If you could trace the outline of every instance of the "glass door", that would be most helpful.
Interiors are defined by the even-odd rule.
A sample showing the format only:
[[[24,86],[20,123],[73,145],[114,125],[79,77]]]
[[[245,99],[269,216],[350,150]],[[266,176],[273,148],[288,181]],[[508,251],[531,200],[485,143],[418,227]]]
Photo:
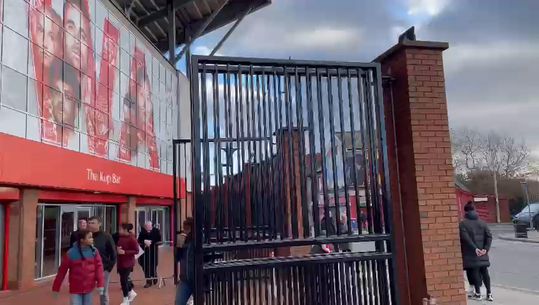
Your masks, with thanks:
[[[135,218],[135,228],[137,236],[138,236],[138,234],[142,229],[146,221],[146,210],[143,208],[139,208],[134,212],[136,213]]]
[[[61,211],[61,227],[60,231],[61,251],[61,257],[69,250],[70,246],[70,239],[72,232],[76,230],[77,222],[76,216],[77,214],[77,208],[72,206],[62,206]]]
[[[151,213],[151,220],[155,227],[159,229],[161,233],[163,242],[169,242],[170,240],[170,233],[169,231],[170,229],[168,208],[154,208],[150,209]]]
[[[42,278],[56,274],[60,257],[60,253],[58,247],[59,243],[58,234],[60,226],[60,207],[56,206],[38,206],[37,211],[38,220],[36,226],[36,244],[36,263],[35,274],[36,278]]]
[[[78,222],[80,219],[84,219],[89,220],[87,219],[94,215],[92,215],[92,208],[90,207],[77,207],[76,210],[75,228],[74,228],[76,231],[78,224]]]
[[[162,230],[164,223],[164,211],[161,209],[155,209],[151,210],[151,220],[155,228]]]

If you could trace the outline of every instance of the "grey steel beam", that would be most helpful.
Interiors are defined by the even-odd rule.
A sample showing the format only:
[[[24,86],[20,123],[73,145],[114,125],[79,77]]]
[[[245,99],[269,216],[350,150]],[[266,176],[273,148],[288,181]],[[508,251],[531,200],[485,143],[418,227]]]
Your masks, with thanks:
[[[138,24],[139,27],[143,27],[157,20],[167,17],[168,13],[168,4],[167,7],[158,10],[151,13],[150,14],[139,19]],[[173,5],[174,9],[178,9],[186,5],[195,1],[196,0],[174,0]]]
[[[248,8],[244,10],[243,14],[241,15],[240,16],[234,24],[227,32],[214,48],[210,54],[210,56],[214,56],[217,51],[221,48],[224,43],[228,38],[234,31],[244,18],[247,15],[251,12],[253,6],[249,6]]]
[[[193,35],[187,42],[184,47],[176,57],[175,62],[179,61],[185,52],[191,45],[193,41],[203,34],[206,29],[212,22],[220,13],[223,9],[223,8],[227,6],[229,0],[224,0],[221,5],[214,11],[201,23],[194,27],[197,30],[195,30]]]
[[[176,14],[176,9],[174,6],[174,1],[172,0],[168,0],[167,3],[167,7],[169,23],[168,22],[169,27],[168,31],[169,53],[169,61],[171,65],[175,66],[175,57],[176,51],[175,53],[176,43],[176,19],[175,12]]]
[[[207,26],[203,34],[209,33],[235,20],[239,19],[244,12],[245,8],[245,3],[239,2],[233,2],[228,5],[211,23]],[[251,13],[270,4],[272,2],[265,0],[252,0],[249,6],[252,8],[250,13]],[[200,21],[192,25],[196,26]]]

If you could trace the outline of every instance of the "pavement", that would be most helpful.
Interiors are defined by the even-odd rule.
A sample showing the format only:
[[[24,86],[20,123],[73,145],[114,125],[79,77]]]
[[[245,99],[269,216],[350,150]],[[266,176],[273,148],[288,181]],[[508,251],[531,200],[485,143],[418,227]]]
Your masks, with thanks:
[[[173,271],[171,267],[173,259],[173,253],[171,248],[165,247],[160,250],[158,273],[163,279],[161,287],[155,286],[146,289],[142,287],[145,285],[144,275],[139,265],[135,265],[135,272],[131,275],[135,285],[135,291],[139,294],[135,300],[131,305],[143,305],[147,304],[158,305],[174,305],[175,289],[173,281]],[[61,291],[57,298],[51,290],[53,278],[38,282],[36,287],[22,291],[0,291],[0,305],[32,305],[36,304],[49,305],[64,305],[69,304],[68,281],[66,276]],[[119,305],[122,301],[122,294],[118,275],[114,269],[111,276],[110,295],[110,305]],[[99,297],[96,292],[94,296],[93,305],[99,305]]]
[[[493,285],[500,285],[504,287],[510,287],[511,290],[519,291],[511,288],[521,289],[520,291],[533,291],[539,293],[539,243],[522,242],[521,240],[507,240],[502,238],[510,234],[514,234],[510,225],[502,229],[498,226],[497,228],[492,230],[494,233],[494,240],[489,254],[491,262],[491,266],[489,269]],[[535,234],[537,232],[528,232]],[[539,304],[539,298],[536,304]]]
[[[493,286],[494,302],[481,301],[481,302],[469,300],[468,305],[488,304],[497,305],[534,305],[539,304],[539,243],[532,243],[502,239],[502,237],[512,234],[512,225],[497,225],[492,227],[495,239],[493,243],[490,255],[492,265],[490,269]],[[159,305],[174,305],[175,286],[172,281],[173,270],[168,266],[172,266],[172,249],[162,249],[158,271],[160,275],[165,277],[165,286],[143,289],[144,277],[138,265],[133,276],[138,297],[131,305],[142,305],[146,304]],[[34,304],[53,305],[64,305],[69,304],[69,295],[66,281],[57,300],[51,291],[51,279],[40,282],[37,287],[23,291],[16,291],[0,292],[0,305],[30,305]],[[114,271],[110,288],[111,294],[111,305],[117,305],[121,303],[121,291],[117,275]],[[98,295],[94,299],[94,305],[98,305]]]
[[[486,304],[499,305],[535,305],[539,303],[539,294],[530,292],[526,292],[521,290],[515,290],[519,288],[517,288],[494,286],[493,289],[494,302],[482,301],[477,301],[469,300],[468,305]]]

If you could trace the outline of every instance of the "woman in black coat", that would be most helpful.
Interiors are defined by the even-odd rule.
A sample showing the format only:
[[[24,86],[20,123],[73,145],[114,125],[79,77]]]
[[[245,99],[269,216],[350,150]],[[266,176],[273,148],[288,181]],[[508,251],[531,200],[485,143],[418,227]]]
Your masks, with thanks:
[[[488,254],[492,243],[492,235],[486,223],[480,220],[472,202],[465,204],[465,217],[459,225],[462,255],[463,259],[463,266],[466,271],[470,284],[474,286],[474,293],[470,296],[476,299],[481,299],[480,288],[483,281],[487,290],[487,300],[492,301],[493,299],[491,291],[490,278],[488,271],[490,263]]]

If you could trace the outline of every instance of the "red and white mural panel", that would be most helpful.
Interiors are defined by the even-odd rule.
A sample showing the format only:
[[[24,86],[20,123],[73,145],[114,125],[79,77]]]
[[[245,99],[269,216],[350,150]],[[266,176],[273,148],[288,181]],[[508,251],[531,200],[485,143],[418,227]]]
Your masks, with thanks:
[[[178,136],[178,78],[175,71],[149,43],[104,0],[0,0],[2,45],[0,111],[0,132],[104,158],[163,173],[172,173],[172,154],[171,139]]]

